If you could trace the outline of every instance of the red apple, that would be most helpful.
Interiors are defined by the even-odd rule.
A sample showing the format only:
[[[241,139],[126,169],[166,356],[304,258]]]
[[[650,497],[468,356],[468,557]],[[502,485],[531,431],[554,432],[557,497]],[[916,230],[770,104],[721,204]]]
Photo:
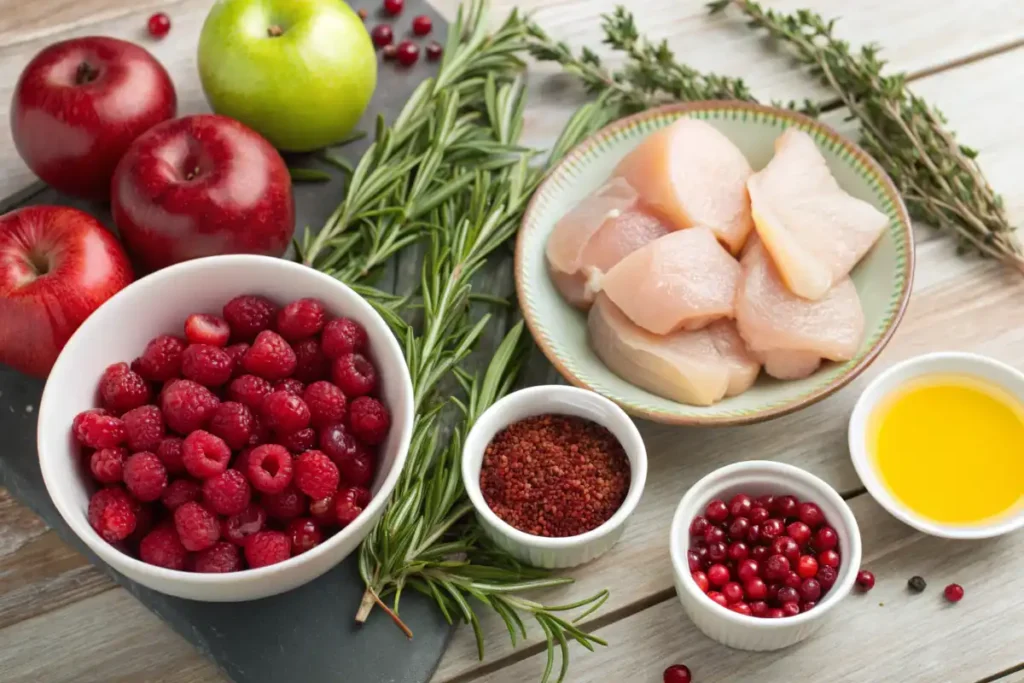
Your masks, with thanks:
[[[132,270],[127,256],[118,241],[92,216],[73,208],[53,206],[31,206],[0,216],[0,361],[30,375],[45,377],[68,339],[84,320],[105,301],[132,281]]]
[[[108,199],[111,177],[120,158],[134,139],[157,123],[175,117],[176,95],[169,75],[156,59],[142,47],[110,37],[85,37],[56,43],[38,53],[24,70],[15,88],[11,111],[12,136],[17,150],[28,166],[43,180],[61,192],[93,199]]]
[[[232,119],[216,115],[196,115],[165,122],[142,134],[126,152],[115,172],[111,187],[112,212],[117,227],[130,252],[147,267],[155,269],[197,257],[234,253],[247,253],[281,256],[288,247],[294,228],[294,210],[289,171],[277,151],[255,131]]]

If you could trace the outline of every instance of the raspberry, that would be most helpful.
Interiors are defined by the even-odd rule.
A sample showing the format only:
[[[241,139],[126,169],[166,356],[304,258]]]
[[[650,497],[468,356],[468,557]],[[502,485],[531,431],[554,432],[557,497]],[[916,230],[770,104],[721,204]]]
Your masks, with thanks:
[[[238,546],[222,541],[198,553],[195,558],[194,571],[201,573],[223,573],[239,571],[243,569],[241,557]]]
[[[188,473],[197,478],[204,479],[216,476],[222,473],[227,469],[231,456],[231,451],[227,444],[221,438],[203,430],[196,430],[185,438],[182,449],[182,457],[183,463]]]
[[[295,486],[289,485],[282,493],[262,495],[262,502],[269,517],[280,520],[288,520],[305,514],[307,499]]]
[[[244,374],[232,381],[229,385],[227,391],[227,398],[245,405],[257,413],[261,408],[263,399],[273,391],[272,384],[263,378],[248,374]]]
[[[111,365],[104,371],[100,381],[100,396],[104,407],[118,415],[147,403],[150,398],[150,388],[146,381],[137,373],[131,370],[127,363],[122,362]]]
[[[337,520],[335,509],[335,493],[327,497],[317,500],[311,501],[309,505],[309,511],[311,516],[321,527],[330,526],[336,526]]]
[[[342,526],[346,526],[356,519],[369,503],[371,499],[371,494],[367,489],[360,487],[347,487],[339,490],[335,498],[335,512],[338,522]]]
[[[183,439],[176,437],[166,437],[161,441],[156,450],[156,454],[164,464],[169,474],[179,474],[185,471],[183,460]]]
[[[208,479],[203,482],[202,489],[203,499],[209,509],[216,513],[223,515],[231,515],[238,514],[245,510],[250,503],[251,495],[251,490],[248,482],[240,471],[233,469],[228,469],[224,473]]]
[[[92,495],[88,509],[88,520],[95,531],[107,542],[112,543],[126,539],[135,529],[137,521],[133,502],[125,491],[120,486],[101,489]]]
[[[359,452],[350,457],[344,458],[336,463],[342,478],[347,484],[366,487],[372,482],[374,473],[374,458],[365,448],[361,448]]]
[[[208,430],[213,434],[223,439],[232,450],[239,450],[248,445],[255,425],[252,413],[244,404],[232,401],[226,401],[217,406],[213,413],[208,425]]]
[[[283,379],[290,376],[295,370],[297,363],[297,359],[294,351],[282,337],[273,331],[265,330],[259,334],[251,346],[242,357],[242,366],[246,372],[271,380]]]
[[[230,379],[233,368],[233,362],[225,350],[217,347],[205,344],[191,344],[184,352],[182,358],[182,374],[186,378],[208,387],[215,387],[223,385]]]
[[[304,383],[294,378],[287,378],[276,382],[273,385],[274,391],[285,391],[300,397],[302,397],[305,389]]]
[[[363,356],[357,353],[349,353],[341,356],[333,361],[331,371],[332,381],[349,399],[371,393],[377,387],[377,373],[373,365]]]
[[[276,329],[287,341],[296,341],[314,336],[323,329],[326,315],[323,304],[318,299],[304,298],[289,303],[278,312]]]
[[[186,564],[187,552],[173,526],[169,524],[164,524],[150,531],[142,540],[139,546],[139,556],[142,561],[153,565],[175,570],[183,570]]]
[[[244,295],[233,298],[224,305],[222,313],[230,327],[232,337],[237,341],[251,342],[262,331],[270,329],[278,308],[270,300],[260,296]]]
[[[90,470],[95,480],[104,484],[114,484],[122,481],[124,461],[128,456],[127,449],[115,447],[94,451],[90,457]]]
[[[244,545],[245,539],[263,529],[267,516],[263,508],[251,503],[245,510],[240,513],[224,518],[221,523],[221,536],[237,545]]]
[[[225,348],[225,353],[227,353],[231,360],[232,377],[236,377],[242,372],[241,359],[242,357],[249,348],[249,344],[245,343],[237,343]]]
[[[337,318],[326,323],[321,336],[321,341],[323,352],[329,359],[336,359],[346,354],[363,352],[368,347],[368,337],[364,328],[352,319],[346,318]]]
[[[321,430],[319,436],[319,448],[329,456],[339,466],[343,461],[366,451],[366,447],[359,443],[344,424],[335,424]]]
[[[175,527],[182,544],[186,549],[194,552],[206,549],[216,543],[220,535],[220,527],[217,517],[201,504],[197,502],[187,502],[176,509],[173,515]]]
[[[177,337],[169,335],[161,335],[151,340],[145,348],[142,354],[137,360],[137,367],[131,368],[148,381],[161,382],[180,376],[181,357],[186,347],[185,341]]]
[[[123,476],[125,484],[129,492],[139,501],[148,502],[156,500],[160,497],[167,485],[168,477],[166,469],[162,462],[154,453],[143,451],[130,456],[124,463]]]
[[[298,518],[291,521],[288,526],[288,534],[291,541],[292,555],[298,555],[315,547],[322,542],[323,536],[318,524],[312,519],[308,518]]]
[[[369,397],[363,396],[353,400],[349,413],[349,425],[354,435],[366,444],[375,445],[380,443],[386,438],[390,425],[390,415],[385,406],[379,400]]]
[[[72,429],[73,434],[79,443],[87,447],[97,449],[117,447],[124,442],[126,438],[125,428],[122,420],[112,416],[103,409],[91,409],[78,414],[73,420]]]
[[[346,398],[341,389],[327,381],[319,381],[311,384],[304,390],[303,399],[309,408],[311,416],[311,424],[318,429],[342,421],[345,415],[346,405]]]
[[[202,496],[202,485],[195,480],[182,478],[171,481],[164,490],[161,496],[161,501],[165,508],[172,512],[185,503],[190,502],[197,502],[201,500]]]
[[[277,442],[289,450],[292,454],[300,454],[308,450],[315,448],[317,436],[315,431],[311,428],[306,428],[295,432],[277,435]]]
[[[196,430],[203,428],[219,403],[219,399],[207,388],[191,380],[177,380],[164,386],[159,403],[167,426],[178,434],[187,435]]]
[[[121,418],[124,423],[128,448],[133,452],[144,451],[155,451],[165,436],[165,427],[162,413],[156,405],[144,405],[126,412]]]
[[[306,383],[313,382],[325,378],[329,375],[330,363],[321,349],[320,342],[315,338],[310,338],[293,343],[293,349],[296,355],[297,362],[294,374],[294,378]]]
[[[294,481],[297,488],[314,500],[329,496],[337,490],[340,479],[338,468],[327,455],[320,451],[310,450],[301,454],[295,459],[294,468]]]
[[[301,397],[284,390],[277,390],[266,396],[263,402],[261,414],[268,426],[277,432],[284,433],[291,433],[307,427],[310,421],[310,410]]]
[[[222,348],[227,344],[231,331],[227,321],[215,315],[201,314],[192,314],[186,319],[184,330],[187,340],[192,344],[204,344]]]
[[[292,480],[293,466],[292,457],[284,447],[276,444],[267,444],[255,447],[246,459],[244,473],[254,488],[262,493],[273,494],[282,493]]]
[[[258,568],[286,561],[291,555],[291,542],[286,534],[276,531],[262,531],[255,534],[246,541],[244,549],[246,559],[250,568]]]

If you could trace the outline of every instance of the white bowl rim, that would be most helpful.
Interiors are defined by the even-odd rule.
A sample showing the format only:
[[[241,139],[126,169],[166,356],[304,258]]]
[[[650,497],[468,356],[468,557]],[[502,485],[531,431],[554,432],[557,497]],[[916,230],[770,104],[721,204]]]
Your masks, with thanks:
[[[858,475],[867,490],[880,505],[900,521],[924,533],[942,538],[972,540],[995,537],[1024,528],[1024,506],[1020,506],[1017,512],[1003,519],[972,525],[955,525],[936,522],[918,514],[899,501],[881,482],[867,452],[867,423],[871,413],[881,400],[905,383],[894,378],[909,369],[933,368],[916,376],[942,373],[947,364],[954,362],[988,368],[998,375],[1010,377],[1024,386],[1024,373],[1003,362],[981,354],[959,351],[941,351],[917,355],[894,364],[874,378],[862,391],[856,402],[848,424],[848,444],[851,460]],[[985,377],[985,381],[994,383],[1024,402],[1024,396],[1005,384]],[[960,374],[971,374],[963,370],[956,370]]]
[[[376,512],[386,504],[404,467],[408,454],[414,419],[411,377],[400,345],[383,319],[363,297],[342,282],[312,268],[281,258],[247,254],[234,254],[199,258],[175,264],[139,278],[115,294],[90,315],[70,338],[58,357],[50,374],[71,361],[72,351],[103,322],[102,311],[114,309],[138,283],[143,282],[150,286],[176,278],[192,271],[218,267],[223,264],[257,264],[300,273],[304,277],[324,279],[351,295],[356,306],[388,334],[382,336],[391,356],[402,359],[402,376],[405,386],[405,412],[412,417],[401,428],[396,459],[376,494],[360,516],[365,520],[373,519]],[[348,537],[362,529],[357,520],[312,549],[282,562],[259,568],[227,573],[203,573],[175,570],[149,564],[124,552],[102,539],[79,511],[69,506],[63,497],[50,495],[51,499],[66,523],[99,557],[116,569],[123,564],[142,574],[191,586],[223,586],[264,579],[289,572],[292,568],[325,554]],[[47,398],[59,390],[47,380],[40,403],[37,426],[37,445],[46,442],[40,438],[51,403]],[[39,458],[44,484],[50,493],[52,481],[61,474],[55,471],[56,460],[44,458],[40,451]]]
[[[670,552],[673,568],[685,590],[694,598],[711,607],[717,615],[733,623],[747,627],[753,626],[771,630],[779,630],[816,620],[822,617],[846,596],[854,584],[862,559],[862,544],[857,520],[845,500],[824,480],[796,466],[774,461],[752,460],[730,464],[712,471],[690,487],[677,506],[670,529]],[[817,490],[839,510],[840,522],[850,536],[851,554],[845,558],[840,578],[826,596],[812,610],[780,619],[769,619],[741,614],[717,604],[700,591],[692,578],[688,562],[684,555],[682,537],[689,537],[690,520],[687,513],[697,496],[692,492],[702,484],[711,484],[712,490],[728,487],[730,475],[761,467],[772,471],[784,477],[793,478]],[[838,527],[833,519],[830,526]]]
[[[473,434],[484,421],[485,416],[493,417],[515,403],[558,395],[569,397],[584,395],[607,411],[613,421],[619,422],[628,435],[631,443],[621,443],[627,454],[631,469],[630,487],[622,504],[610,518],[596,528],[579,535],[564,537],[548,537],[532,535],[515,528],[492,511],[483,497],[479,482],[479,476],[473,477],[470,472],[470,459],[463,454],[461,466],[463,485],[476,512],[484,517],[493,527],[515,542],[538,549],[561,549],[576,548],[605,536],[624,524],[639,502],[646,482],[647,466],[646,448],[639,432],[632,420],[621,407],[609,399],[593,391],[565,385],[539,385],[518,390],[510,393],[490,406],[477,420],[464,442],[464,450],[474,441]],[[606,428],[610,426],[604,421],[593,420]],[[507,421],[499,429],[509,426]],[[629,458],[631,450],[636,458]],[[546,413],[541,410],[538,415]]]

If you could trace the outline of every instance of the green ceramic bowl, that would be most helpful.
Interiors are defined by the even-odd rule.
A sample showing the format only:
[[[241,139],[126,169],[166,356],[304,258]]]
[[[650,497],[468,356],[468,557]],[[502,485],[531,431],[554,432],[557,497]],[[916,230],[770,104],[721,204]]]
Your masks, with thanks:
[[[558,165],[536,192],[527,211],[518,236],[515,271],[519,304],[536,342],[553,365],[572,384],[595,391],[619,404],[631,415],[665,423],[689,425],[735,425],[765,420],[798,410],[825,397],[847,384],[870,364],[893,335],[909,300],[914,266],[913,236],[910,219],[895,187],[883,170],[859,147],[817,121],[789,111],[740,102],[703,102],[672,105],[644,112],[612,124],[579,145]],[[563,300],[548,276],[545,259],[545,244],[557,221],[582,199],[602,185],[620,159],[648,135],[682,117],[700,118],[719,129],[739,147],[756,171],[764,167],[772,157],[774,140],[788,127],[797,127],[815,138],[839,184],[852,195],[869,202],[891,218],[887,231],[851,274],[862,303],[866,321],[865,338],[855,358],[845,363],[826,363],[813,375],[802,380],[779,381],[762,374],[751,390],[708,407],[692,406],[657,396],[618,377],[604,365],[588,345],[586,317]]]

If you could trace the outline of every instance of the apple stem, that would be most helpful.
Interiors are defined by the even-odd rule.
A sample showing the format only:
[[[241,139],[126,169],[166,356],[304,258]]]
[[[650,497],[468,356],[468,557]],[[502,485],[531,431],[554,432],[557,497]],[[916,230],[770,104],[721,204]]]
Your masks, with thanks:
[[[93,67],[87,62],[83,61],[79,65],[76,72],[76,84],[80,85],[94,81],[99,76],[99,71]]]
[[[272,25],[267,29],[267,33],[269,37],[278,37],[282,35],[284,31],[279,25]]]

